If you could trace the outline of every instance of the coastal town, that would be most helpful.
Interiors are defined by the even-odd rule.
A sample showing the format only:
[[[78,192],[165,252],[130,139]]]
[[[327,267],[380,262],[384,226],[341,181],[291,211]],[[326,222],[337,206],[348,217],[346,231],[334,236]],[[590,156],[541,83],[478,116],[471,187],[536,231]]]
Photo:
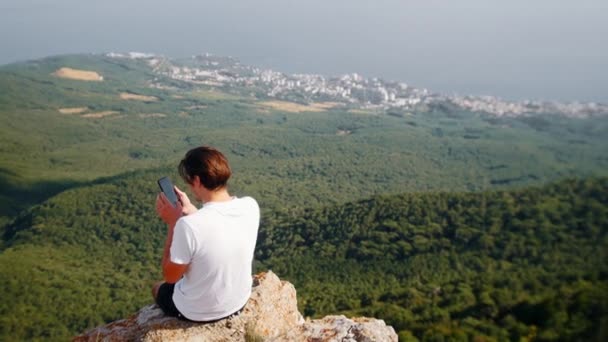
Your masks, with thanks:
[[[506,101],[494,96],[471,96],[445,95],[432,92],[424,88],[413,87],[403,82],[386,81],[378,78],[366,78],[356,73],[329,77],[316,74],[289,74],[242,64],[235,58],[206,54],[198,55],[186,60],[174,60],[151,54],[133,52],[125,54],[111,53],[106,55],[113,58],[128,58],[145,60],[157,74],[174,80],[220,88],[233,92],[252,91],[257,96],[300,103],[327,102],[339,103],[352,108],[382,110],[425,111],[438,107],[459,109],[490,114],[497,116],[515,116],[531,114],[559,114],[571,117],[585,117],[597,115],[608,115],[608,105],[597,103],[562,102],[530,100],[520,101]],[[160,76],[152,86],[164,88]]]

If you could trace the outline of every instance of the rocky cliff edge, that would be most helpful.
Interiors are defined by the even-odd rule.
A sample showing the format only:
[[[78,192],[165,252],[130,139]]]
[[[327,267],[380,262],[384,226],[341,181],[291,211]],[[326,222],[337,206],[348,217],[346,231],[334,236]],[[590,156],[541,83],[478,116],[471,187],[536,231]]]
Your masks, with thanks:
[[[348,318],[344,316],[327,316],[321,319],[305,320],[297,309],[297,298],[294,286],[288,282],[282,281],[270,271],[255,276],[251,298],[240,314],[214,323],[203,324],[187,322],[164,316],[161,310],[155,305],[146,306],[129,318],[112,322],[106,325],[92,329],[74,338],[74,341],[235,341],[307,341],[311,342],[332,341],[398,341],[397,336],[393,328],[381,320],[370,318]]]

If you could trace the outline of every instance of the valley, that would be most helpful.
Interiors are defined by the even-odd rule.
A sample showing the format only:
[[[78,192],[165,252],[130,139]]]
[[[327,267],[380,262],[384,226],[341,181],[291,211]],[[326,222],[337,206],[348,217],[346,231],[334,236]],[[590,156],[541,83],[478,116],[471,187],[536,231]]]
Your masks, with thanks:
[[[152,211],[157,179],[166,174],[183,187],[175,168],[185,151],[195,145],[213,145],[225,152],[233,168],[231,193],[256,197],[263,210],[256,259],[257,270],[271,269],[295,284],[303,299],[300,310],[311,317],[340,312],[376,316],[395,326],[402,340],[451,338],[456,340],[571,339],[601,338],[608,315],[606,265],[607,236],[608,116],[589,111],[580,116],[559,112],[498,115],[445,102],[405,107],[344,103],[328,97],[271,96],[263,85],[194,82],[167,74],[170,60],[150,66],[150,56],[68,55],[0,66],[0,275],[6,300],[0,308],[0,339],[62,340],[91,327],[126,316],[149,301],[149,284],[160,278],[158,265],[165,229]]]

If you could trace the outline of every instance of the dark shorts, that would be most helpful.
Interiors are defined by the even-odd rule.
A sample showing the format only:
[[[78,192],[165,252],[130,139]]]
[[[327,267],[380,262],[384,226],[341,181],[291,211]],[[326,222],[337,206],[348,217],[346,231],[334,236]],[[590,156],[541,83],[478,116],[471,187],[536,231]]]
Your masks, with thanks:
[[[172,299],[174,291],[175,284],[162,283],[158,290],[158,293],[156,299],[156,303],[167,316],[176,317],[182,319],[186,319],[179,311],[176,307]]]
[[[226,317],[215,320],[209,321],[194,321],[190,320],[183,315],[176,307],[172,299],[174,291],[175,284],[164,283],[158,288],[158,293],[156,299],[156,303],[167,316],[177,317],[179,319],[192,322],[203,323],[211,323],[219,321],[237,315],[241,312],[243,308],[239,309],[236,313],[231,314]]]

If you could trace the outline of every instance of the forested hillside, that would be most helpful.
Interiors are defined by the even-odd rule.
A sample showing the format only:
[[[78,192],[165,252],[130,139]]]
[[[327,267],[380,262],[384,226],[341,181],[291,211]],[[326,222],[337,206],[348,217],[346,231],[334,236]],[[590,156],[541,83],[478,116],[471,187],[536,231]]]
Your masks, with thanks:
[[[187,149],[200,145],[213,145],[226,153],[234,173],[229,187],[234,194],[255,196],[263,211],[256,260],[257,272],[270,268],[297,286],[302,312],[311,316],[338,313],[379,316],[395,327],[403,340],[519,340],[606,340],[607,238],[608,115],[574,118],[550,113],[512,117],[467,111],[450,106],[428,106],[423,110],[375,109],[273,101],[260,88],[227,88],[179,81],[157,73],[145,61],[96,55],[70,55],[0,66],[0,274],[3,299],[0,305],[0,340],[65,340],[77,332],[126,316],[151,301],[148,288],[161,277],[158,265],[166,230],[153,212],[158,178],[167,174],[182,187],[175,168]]]
[[[425,340],[441,340],[441,336],[467,341],[476,336],[515,340],[535,337],[539,340],[605,340],[607,336],[608,309],[608,178],[581,181],[565,181],[543,187],[519,191],[466,194],[430,193],[377,197],[370,200],[323,209],[268,217],[260,238],[258,257],[264,265],[294,281],[304,299],[303,312],[312,315],[338,311],[381,317],[394,326],[403,338],[412,334]]]
[[[273,199],[278,207],[313,206],[320,202],[337,204],[381,194],[431,190],[474,191],[531,185],[568,177],[607,175],[608,116],[575,119],[550,114],[531,117],[497,117],[445,107],[435,107],[423,112],[361,110],[344,107],[329,108],[323,112],[298,111],[266,106],[266,102],[250,89],[241,89],[242,95],[228,94],[224,89],[169,80],[157,74],[144,62],[96,55],[74,55],[53,57],[0,67],[0,226],[9,221],[22,210],[64,190],[127,172],[175,165],[187,149],[200,144],[214,145],[225,152],[243,182],[263,190],[264,200]],[[54,72],[63,67],[93,71],[103,76],[103,81],[91,82],[55,77]],[[165,87],[152,86],[162,81]]]
[[[393,325],[403,339],[437,340],[443,337],[465,340],[478,336],[491,340],[530,338],[545,340],[601,339],[606,337],[605,324],[608,317],[608,266],[605,261],[608,248],[608,178],[564,181],[538,188],[504,192],[466,193],[423,193],[386,196],[326,208],[264,212],[256,256],[257,271],[270,268],[282,277],[294,283],[298,291],[302,312],[313,317],[333,313],[374,315]],[[89,327],[123,317],[150,301],[149,285],[161,276],[158,267],[165,229],[153,213],[156,172],[134,174],[104,183],[67,191],[23,213],[4,233],[0,263],[1,291],[6,295],[0,307],[0,339],[64,339]]]

